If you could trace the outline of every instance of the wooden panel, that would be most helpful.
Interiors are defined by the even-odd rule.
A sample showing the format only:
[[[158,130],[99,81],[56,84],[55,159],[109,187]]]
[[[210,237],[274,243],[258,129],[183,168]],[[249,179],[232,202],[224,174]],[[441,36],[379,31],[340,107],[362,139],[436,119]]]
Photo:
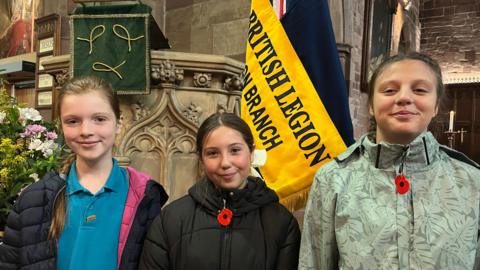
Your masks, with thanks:
[[[434,122],[429,129],[441,144],[450,145],[445,132],[448,128],[449,114],[451,110],[455,111],[454,127],[454,131],[458,132],[453,143],[453,148],[465,154],[470,158],[480,164],[480,84],[462,84],[448,85],[445,97],[439,109],[439,112]],[[463,133],[463,142],[459,131],[467,131]]]
[[[28,107],[35,107],[35,89],[33,88],[25,88],[23,89],[15,89],[15,96],[19,104],[23,104]]]
[[[453,104],[454,104],[453,109],[456,113],[455,122],[454,120],[455,131],[466,131],[463,136],[463,143],[460,134],[456,134],[454,144],[454,149],[461,151],[478,163],[480,163],[480,114],[479,110],[480,108],[480,84],[465,84],[463,85],[455,85],[449,88],[454,97]]]
[[[472,111],[472,117],[473,115],[472,123],[473,121],[472,128],[472,137],[470,146],[471,150],[471,156],[476,162],[480,164],[480,91],[479,86],[474,92]]]
[[[46,73],[41,65],[41,61],[53,56],[59,55],[60,51],[60,36],[61,32],[60,25],[60,16],[57,14],[53,14],[39,18],[35,20],[35,30],[37,34],[36,51],[37,51],[36,72],[36,79],[35,86],[36,84],[35,99],[35,108],[40,111],[44,118],[51,119],[53,114],[52,106],[54,106],[55,101],[55,97],[52,93],[54,85],[54,79],[51,75]]]

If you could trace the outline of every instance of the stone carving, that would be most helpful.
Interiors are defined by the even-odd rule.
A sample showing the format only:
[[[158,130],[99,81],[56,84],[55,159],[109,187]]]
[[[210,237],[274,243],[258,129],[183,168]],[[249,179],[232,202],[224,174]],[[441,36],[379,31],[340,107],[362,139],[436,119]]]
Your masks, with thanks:
[[[225,79],[224,86],[225,89],[231,91],[240,91],[242,90],[244,85],[243,80],[241,80],[240,76],[234,75],[236,76],[230,76]]]
[[[180,162],[187,164],[197,164],[196,148],[194,131],[183,125],[179,115],[166,106],[153,114],[161,113],[158,117],[152,116],[144,121],[142,127],[131,133],[124,143],[125,147],[121,148],[122,155],[132,157],[132,161],[131,165],[142,171],[146,172],[159,181],[165,188],[173,198],[177,198],[186,193],[187,189],[197,180],[196,170],[190,165],[191,168],[183,167],[187,171],[182,174],[190,176],[186,179],[180,179],[176,172],[181,169]]]
[[[70,71],[69,73],[68,69],[62,69],[60,73],[56,74],[55,75],[55,79],[57,83],[57,85],[61,87],[62,86],[70,79]]]
[[[163,138],[168,141],[173,139],[183,134],[183,128],[179,127],[177,123],[173,120],[172,120],[170,116],[167,115],[155,123],[155,125],[150,125],[151,127],[151,131],[155,136],[159,136]]]
[[[138,100],[137,102],[131,104],[130,107],[132,114],[133,121],[137,121],[143,118],[144,118],[150,114],[150,111],[144,106],[143,102],[142,102]]]
[[[194,73],[193,80],[194,86],[199,87],[207,88],[211,86],[212,75],[209,73]]]
[[[160,65],[152,65],[151,69],[151,73],[152,81],[157,84],[160,83],[172,83],[172,84],[183,80],[184,78],[184,71],[181,69],[176,68],[174,63],[173,63],[169,60],[164,60],[160,62]]]
[[[202,112],[202,108],[191,102],[189,106],[187,106],[186,110],[185,108],[182,112],[185,117],[186,118],[194,123],[198,126],[199,124],[199,119]]]
[[[217,104],[217,112],[222,113],[229,112],[227,106],[228,105],[222,104]]]

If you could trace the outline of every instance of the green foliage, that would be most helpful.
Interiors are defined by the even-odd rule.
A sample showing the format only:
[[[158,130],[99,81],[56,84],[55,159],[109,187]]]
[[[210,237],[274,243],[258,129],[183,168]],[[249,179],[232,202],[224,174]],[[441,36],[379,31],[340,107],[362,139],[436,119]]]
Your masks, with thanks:
[[[30,184],[36,181],[45,174],[50,171],[57,169],[60,165],[60,156],[62,149],[58,143],[57,128],[55,124],[44,121],[37,110],[30,108],[24,108],[18,105],[15,98],[10,97],[0,85],[0,229],[4,226],[9,213],[12,208],[14,201],[22,190]]]

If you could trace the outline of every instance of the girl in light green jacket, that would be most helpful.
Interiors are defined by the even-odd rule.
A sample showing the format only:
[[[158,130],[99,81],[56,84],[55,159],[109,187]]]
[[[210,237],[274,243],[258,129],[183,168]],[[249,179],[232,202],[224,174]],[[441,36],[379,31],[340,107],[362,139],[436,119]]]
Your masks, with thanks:
[[[379,66],[372,76],[369,87],[369,110],[376,123],[376,131],[363,136],[334,161],[320,168],[315,176],[306,207],[300,254],[299,269],[480,269],[479,224],[480,218],[480,166],[458,152],[439,144],[427,128],[436,113],[444,90],[440,68],[437,63],[428,56],[418,53],[392,56]]]

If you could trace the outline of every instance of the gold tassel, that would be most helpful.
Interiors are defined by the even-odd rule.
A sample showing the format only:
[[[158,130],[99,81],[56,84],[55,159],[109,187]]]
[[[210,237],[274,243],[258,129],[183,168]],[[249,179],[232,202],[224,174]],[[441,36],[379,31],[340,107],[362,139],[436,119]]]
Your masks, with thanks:
[[[280,203],[284,205],[289,211],[293,212],[300,209],[305,207],[308,199],[308,195],[310,190],[310,187],[309,187],[288,196],[280,199]]]

